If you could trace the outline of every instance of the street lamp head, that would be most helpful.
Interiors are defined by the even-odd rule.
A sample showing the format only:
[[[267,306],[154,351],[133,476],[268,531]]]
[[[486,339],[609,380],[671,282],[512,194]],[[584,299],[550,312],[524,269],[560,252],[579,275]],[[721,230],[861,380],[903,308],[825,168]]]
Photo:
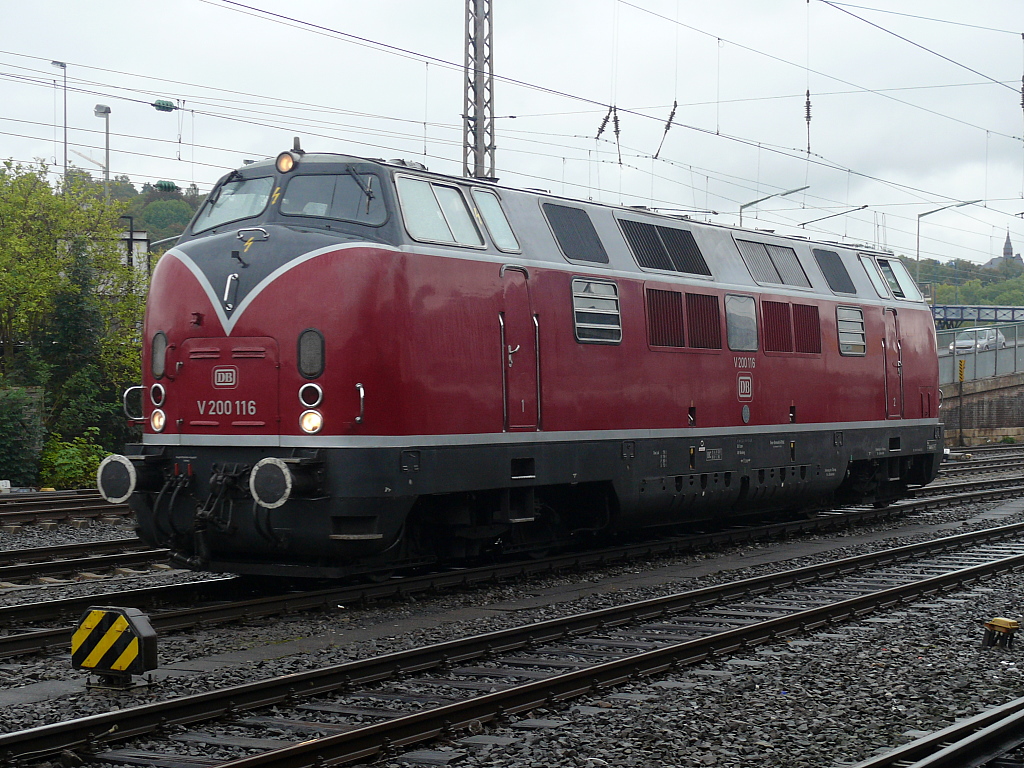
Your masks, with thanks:
[[[66,70],[67,64],[64,62],[54,60],[50,62],[52,66]]]
[[[94,115],[97,117],[105,118],[109,116],[111,112],[111,108],[109,106],[102,104],[97,104],[94,108]]]

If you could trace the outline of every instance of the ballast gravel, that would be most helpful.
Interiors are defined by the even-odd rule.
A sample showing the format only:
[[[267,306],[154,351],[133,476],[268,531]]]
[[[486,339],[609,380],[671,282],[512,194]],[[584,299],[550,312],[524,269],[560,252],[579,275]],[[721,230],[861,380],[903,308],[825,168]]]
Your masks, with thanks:
[[[995,616],[1024,618],[1024,587],[1014,575],[992,580],[967,592],[921,602],[819,633],[781,641],[649,681],[637,682],[481,726],[479,732],[501,743],[469,746],[460,741],[464,733],[428,748],[452,753],[452,766],[753,766],[761,768],[844,765],[1024,694],[1023,665],[1016,650],[981,648],[981,622]],[[412,597],[371,606],[218,627],[160,640],[161,664],[304,638],[371,633],[374,638],[229,667],[200,675],[165,679],[151,689],[120,693],[95,692],[5,708],[0,733],[199,692],[549,618],[785,569],[934,537],[922,531],[910,533],[895,523],[810,539],[833,543],[825,553],[716,573],[714,558],[772,551],[772,542],[703,554],[633,563],[581,574],[567,574],[428,597]],[[81,679],[62,655],[0,663],[0,689],[39,681]],[[598,581],[656,574],[665,567],[700,564],[707,575],[616,590],[592,591]],[[975,521],[978,505],[917,515],[916,524],[958,524],[941,535],[1018,521],[1020,514],[996,521]],[[887,531],[884,543],[843,546],[843,541],[870,531]],[[533,595],[543,604],[516,610],[487,610],[487,606],[515,603]],[[374,763],[375,767],[405,765],[401,751]],[[528,729],[520,726],[531,718],[563,724]]]

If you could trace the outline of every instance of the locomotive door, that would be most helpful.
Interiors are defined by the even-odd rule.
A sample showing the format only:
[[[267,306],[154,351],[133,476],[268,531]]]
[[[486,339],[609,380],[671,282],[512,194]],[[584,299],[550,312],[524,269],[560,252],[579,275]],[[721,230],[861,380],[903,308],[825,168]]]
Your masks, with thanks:
[[[898,319],[896,309],[887,308],[882,311],[885,319],[885,338],[883,342],[885,367],[884,382],[886,401],[886,418],[903,418],[903,400],[902,353]]]
[[[501,342],[501,359],[504,405],[504,427],[506,431],[536,430],[539,426],[540,403],[539,399],[538,350],[539,328],[536,317],[532,313],[528,271],[522,266],[504,265],[499,273],[503,283],[503,310],[499,315]]]

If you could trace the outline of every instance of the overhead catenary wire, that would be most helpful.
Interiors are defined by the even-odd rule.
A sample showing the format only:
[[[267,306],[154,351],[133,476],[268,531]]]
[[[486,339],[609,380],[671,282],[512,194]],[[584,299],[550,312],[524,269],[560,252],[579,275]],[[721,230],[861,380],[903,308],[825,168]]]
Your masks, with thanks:
[[[228,114],[228,110],[209,110],[213,113],[219,112],[218,119],[234,119],[234,116]],[[618,144],[618,156],[621,162],[626,162],[626,159],[622,150],[621,140]],[[826,161],[822,163],[823,167],[835,168],[840,167],[836,164]],[[261,121],[258,119],[255,121],[250,121],[250,124],[264,124],[271,125],[271,121]],[[792,150],[784,147],[780,147],[781,153],[784,154],[788,154],[792,157]],[[722,137],[731,140],[738,140],[743,138],[741,137],[736,137],[728,135],[722,135]],[[639,112],[639,110],[631,110],[623,109],[623,114],[628,114],[632,112]],[[716,126],[715,135],[721,135],[720,126]],[[675,123],[673,118],[666,127],[666,129],[672,125],[680,125]],[[928,195],[933,195],[934,193],[921,190],[921,194]],[[866,93],[875,92],[868,89],[860,89],[860,92],[868,92]],[[664,112],[657,118],[659,122],[664,119]],[[659,156],[657,160],[662,161],[666,159],[660,156],[660,149],[658,152]],[[865,174],[862,178],[873,178],[873,176],[869,174]],[[393,119],[386,116],[378,116],[379,119]],[[396,132],[394,136],[400,136],[400,132]],[[884,182],[884,180],[875,178],[874,180]],[[189,101],[189,103],[195,105],[195,101]],[[314,105],[311,109],[318,109],[318,107]],[[445,125],[444,127],[446,130],[450,127]],[[772,149],[766,149],[766,151],[775,151]],[[756,142],[756,144],[762,144],[762,142]],[[710,176],[706,176],[705,179],[710,178]],[[664,139],[664,134],[663,132],[662,139]],[[211,5],[215,5],[215,3],[210,3]],[[330,133],[329,130],[324,133]],[[691,126],[683,126],[687,128]],[[197,114],[194,111],[193,114]],[[652,115],[647,117],[653,117]],[[1016,139],[1017,137],[1012,137]]]

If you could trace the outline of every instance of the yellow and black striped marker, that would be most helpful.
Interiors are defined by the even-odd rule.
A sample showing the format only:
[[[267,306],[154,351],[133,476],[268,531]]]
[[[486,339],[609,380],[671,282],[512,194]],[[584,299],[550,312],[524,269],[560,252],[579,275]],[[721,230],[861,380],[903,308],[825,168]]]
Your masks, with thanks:
[[[142,675],[147,671],[157,668],[157,637],[146,615],[134,608],[104,607],[92,607],[87,609],[73,634],[71,644],[73,668],[86,670],[104,677],[129,678],[133,675]]]

